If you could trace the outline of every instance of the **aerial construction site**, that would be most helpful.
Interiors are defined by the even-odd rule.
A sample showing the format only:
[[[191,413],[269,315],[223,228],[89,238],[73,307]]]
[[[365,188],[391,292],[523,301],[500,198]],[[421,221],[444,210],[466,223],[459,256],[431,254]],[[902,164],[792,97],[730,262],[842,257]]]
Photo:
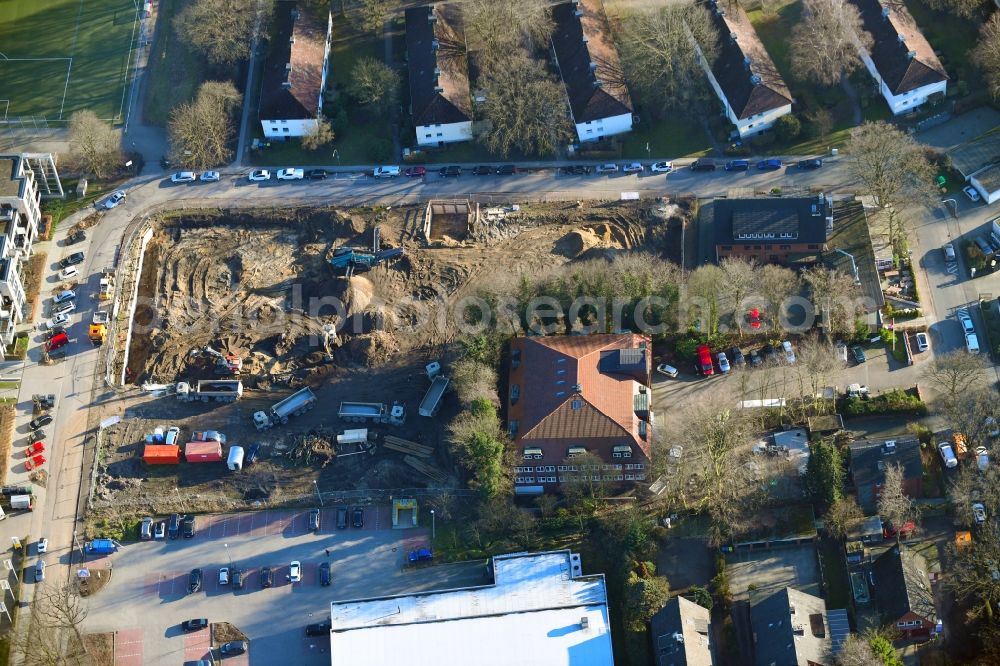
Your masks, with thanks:
[[[96,506],[109,506],[126,498],[151,511],[228,508],[254,502],[306,501],[317,486],[325,491],[463,486],[445,442],[446,425],[459,406],[448,398],[448,365],[459,330],[450,308],[460,300],[519,274],[539,275],[572,261],[607,258],[622,250],[646,250],[679,262],[686,206],[660,202],[567,203],[494,206],[451,200],[395,209],[302,209],[260,212],[205,211],[171,215],[155,221],[142,265],[126,363],[128,382],[146,390],[128,402],[125,419],[102,432],[102,458],[95,491]],[[206,430],[224,434],[216,464],[180,462],[184,446]],[[163,453],[169,465],[143,459],[147,447],[180,446]],[[225,451],[240,448],[240,466],[231,470]]]

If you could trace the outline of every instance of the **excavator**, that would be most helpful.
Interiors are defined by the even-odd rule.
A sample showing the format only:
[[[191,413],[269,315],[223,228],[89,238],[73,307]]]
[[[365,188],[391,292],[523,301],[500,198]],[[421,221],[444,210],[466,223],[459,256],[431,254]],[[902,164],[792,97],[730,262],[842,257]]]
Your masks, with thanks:
[[[206,347],[193,349],[190,353],[190,357],[197,358],[203,356],[209,356],[215,359],[214,368],[215,374],[219,376],[233,376],[238,375],[242,372],[243,360],[233,354],[224,354],[208,346],[204,346]]]

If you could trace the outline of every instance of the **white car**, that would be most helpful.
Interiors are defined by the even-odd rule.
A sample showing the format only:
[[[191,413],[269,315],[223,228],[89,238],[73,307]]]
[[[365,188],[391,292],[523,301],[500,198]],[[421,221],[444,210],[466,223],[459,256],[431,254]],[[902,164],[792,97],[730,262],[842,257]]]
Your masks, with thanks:
[[[200,176],[200,180],[204,182],[216,182],[220,180],[220,173],[217,171],[204,171]]]
[[[984,505],[979,502],[971,504],[971,508],[974,520],[977,525],[983,525],[986,521],[986,510]]]
[[[659,373],[675,379],[678,375],[678,370],[672,366],[663,362],[662,364],[657,365],[656,370]]]
[[[165,434],[164,441],[164,445],[176,445],[178,442],[180,431],[179,427],[173,426],[168,428]]]
[[[47,328],[51,330],[57,327],[66,327],[70,322],[70,314],[63,313],[55,316],[46,323]]]
[[[963,188],[963,192],[967,195],[970,200],[974,202],[978,202],[982,199],[979,193],[975,188],[970,185]]]
[[[719,367],[720,372],[723,374],[730,372],[731,368],[730,364],[726,355],[724,352],[719,352],[717,355],[717,360]]]
[[[270,172],[266,169],[257,169],[252,171],[248,175],[248,180],[252,182],[257,182],[266,181],[270,180]]]
[[[951,444],[947,442],[938,442],[938,449],[945,467],[949,468],[953,468],[957,467],[958,461]]]
[[[984,420],[984,426],[988,433],[989,437],[1000,437],[1000,426],[995,418],[991,416],[987,416]]]
[[[77,296],[73,290],[65,290],[55,295],[52,299],[54,304],[57,304],[65,302],[74,300]]]
[[[124,202],[127,196],[125,191],[121,190],[118,190],[111,195],[105,202],[104,207],[109,210],[114,208],[123,202]]]
[[[673,171],[672,162],[666,161],[654,163],[650,167],[650,171],[656,173],[669,173]]]
[[[285,168],[277,171],[277,180],[302,180],[304,177],[304,170],[296,168]]]
[[[301,565],[299,561],[291,561],[289,569],[289,580],[293,583],[301,581]]]
[[[171,182],[176,183],[189,183],[197,180],[197,175],[192,171],[184,171],[175,173],[171,177]]]
[[[945,261],[950,263],[956,261],[956,253],[954,247],[952,243],[948,243],[943,246],[943,250]]]
[[[596,166],[596,174],[609,173],[616,173],[619,169],[618,164],[609,163]]]
[[[72,301],[68,301],[55,305],[52,309],[52,314],[58,315],[75,311],[76,307],[75,303]]]
[[[927,334],[923,332],[918,332],[915,336],[915,342],[916,348],[918,352],[926,352],[929,348],[929,340]]]
[[[968,315],[960,315],[959,319],[965,334],[975,333],[975,328],[972,319]]]
[[[59,275],[60,280],[68,280],[74,278],[78,276],[79,272],[78,268],[75,266],[71,266],[62,270]]]
[[[373,170],[372,177],[379,178],[394,178],[400,175],[400,166],[379,166]]]
[[[642,164],[637,162],[633,162],[624,165],[622,169],[624,173],[640,173],[644,171],[644,168]]]
[[[47,552],[48,542],[47,538],[43,538],[45,537],[39,539],[36,546],[37,554],[41,555],[42,554]]]
[[[970,353],[976,354],[980,353],[980,349],[977,336],[974,334],[966,334],[966,341],[967,351]]]
[[[978,469],[984,472],[989,468],[989,454],[987,448],[982,445],[975,450]]]
[[[219,569],[218,582],[219,585],[229,585],[229,567],[222,567]]]
[[[786,360],[789,364],[793,364],[797,361],[790,341],[783,341],[781,344]]]

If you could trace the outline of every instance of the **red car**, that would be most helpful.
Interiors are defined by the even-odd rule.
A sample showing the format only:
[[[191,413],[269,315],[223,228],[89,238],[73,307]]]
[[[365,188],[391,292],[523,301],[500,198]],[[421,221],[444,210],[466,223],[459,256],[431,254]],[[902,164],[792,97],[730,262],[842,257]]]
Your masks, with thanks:
[[[46,460],[44,456],[39,454],[26,461],[25,466],[26,470],[30,471],[39,467],[44,464]]]
[[[704,376],[710,376],[714,374],[714,367],[710,351],[707,345],[702,344],[697,347],[696,351],[698,359],[698,371]]]
[[[758,308],[754,308],[749,311],[748,316],[751,329],[757,330],[761,327],[760,313]]]
[[[28,446],[25,452],[26,457],[30,457],[36,454],[41,453],[45,451],[45,447],[44,442],[40,441],[36,441]]]
[[[888,539],[896,537],[896,531],[891,523],[885,522],[883,525],[883,538]],[[906,538],[915,530],[916,526],[913,521],[907,521],[903,526],[900,532],[902,538]]]
[[[410,177],[422,177],[426,175],[426,168],[421,166],[414,166],[416,167],[411,167],[405,170],[405,176]]]
[[[52,337],[46,344],[45,347],[46,351],[54,351],[68,344],[69,340],[68,336],[66,332],[60,332]]]

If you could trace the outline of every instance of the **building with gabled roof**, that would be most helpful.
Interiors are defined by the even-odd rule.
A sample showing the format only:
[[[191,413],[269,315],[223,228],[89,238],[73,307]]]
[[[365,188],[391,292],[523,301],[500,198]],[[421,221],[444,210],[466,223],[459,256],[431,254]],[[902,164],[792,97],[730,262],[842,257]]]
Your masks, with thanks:
[[[923,473],[919,441],[912,437],[887,440],[867,440],[855,441],[849,445],[850,455],[849,469],[859,504],[868,513],[875,513],[885,478],[885,469],[891,465],[900,465],[903,477],[902,484],[904,493],[911,498],[918,498],[922,496],[922,477]]]
[[[896,0],[848,0],[858,9],[861,16],[863,30],[872,37],[871,48],[866,48],[858,41],[859,54],[894,115],[908,113],[926,102],[931,95],[939,94],[943,97],[946,93],[948,76],[942,64],[903,2]]]
[[[696,603],[681,596],[675,596],[668,601],[666,605],[654,614],[650,621],[650,632],[655,666],[712,666],[715,662],[715,643],[711,628],[710,611]]]
[[[892,546],[876,559],[872,565],[872,576],[875,598],[879,611],[885,622],[893,624],[900,632],[903,638],[914,638],[927,637],[938,628],[939,618],[935,605],[926,558],[907,546],[901,544]]]
[[[444,144],[471,140],[473,114],[469,78],[469,64],[460,7],[456,4],[439,4],[410,8],[405,11],[407,56],[411,114],[415,128],[417,144],[423,146],[439,146]]]
[[[508,376],[510,393],[507,406],[508,428],[515,448],[514,459],[515,493],[524,495],[556,490],[571,475],[584,471],[612,483],[645,481],[649,472],[653,417],[651,399],[652,344],[650,337],[631,333],[518,337],[511,342],[511,362]],[[603,461],[601,470],[577,470],[570,460],[583,453],[593,453]]]
[[[323,110],[323,97],[326,89],[332,30],[332,15],[328,10],[325,23],[316,20],[309,12],[299,9],[295,1],[279,0],[274,4],[272,36],[262,75],[258,115],[265,137],[272,139],[286,139],[305,136],[314,130]]]
[[[713,230],[716,262],[726,257],[742,257],[764,263],[776,263],[787,264],[817,261],[826,247],[828,229],[833,227],[833,208],[829,198],[820,195],[813,197],[757,197],[716,199],[702,206],[699,212],[700,223]]]
[[[758,135],[770,128],[779,117],[790,113],[794,99],[739,2],[720,3],[716,0],[709,0],[712,20],[718,36],[718,53],[713,62],[709,63],[700,46],[695,41],[695,46],[701,66],[708,76],[710,84],[724,107],[724,115],[737,127],[733,135],[742,138]]]
[[[574,0],[553,6],[552,15],[555,27],[551,38],[554,57],[566,89],[573,121],[579,142],[593,141],[631,131],[633,106],[625,81],[616,47],[612,39],[609,23],[601,0]]]
[[[834,663],[830,628],[825,600],[787,586],[752,605],[750,611],[754,648],[754,665],[759,666],[830,666]]]

